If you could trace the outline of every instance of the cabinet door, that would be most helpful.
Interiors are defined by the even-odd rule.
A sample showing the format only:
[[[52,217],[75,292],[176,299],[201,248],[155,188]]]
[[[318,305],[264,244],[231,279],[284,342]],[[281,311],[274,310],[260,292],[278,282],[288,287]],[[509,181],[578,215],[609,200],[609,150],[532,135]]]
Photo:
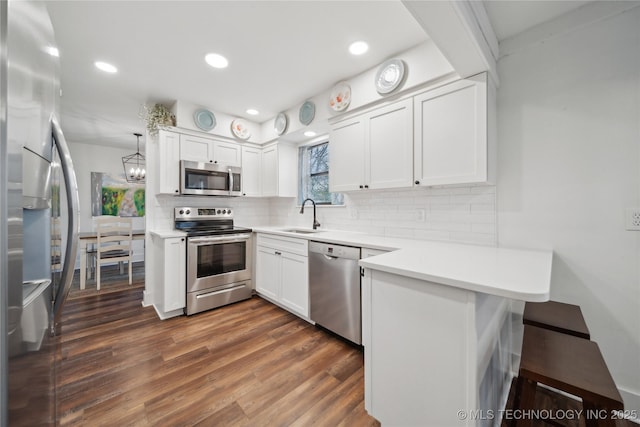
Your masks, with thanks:
[[[362,344],[364,348],[365,360],[372,360],[371,335],[371,270],[364,268],[364,275],[361,280],[361,296],[362,330]],[[364,365],[365,389],[365,409],[371,413],[371,397],[372,393],[371,386],[371,362]],[[361,259],[383,254],[389,252],[384,250],[365,248],[361,248]]]
[[[164,243],[165,250],[164,255],[165,274],[164,279],[164,311],[171,311],[185,307],[186,303],[186,245],[185,238],[167,238]]]
[[[487,163],[488,159],[487,148],[487,73],[459,81],[414,97],[415,125],[415,179],[421,185],[436,185],[473,183],[486,182],[488,177]]]
[[[158,194],[179,194],[179,178],[180,172],[179,167],[180,148],[179,135],[171,132],[160,131],[158,135],[158,155],[159,159],[158,164]]]
[[[260,148],[242,147],[242,187],[243,195],[257,197],[261,196],[261,163],[262,151]]]
[[[241,166],[241,147],[237,144],[230,143],[218,141],[215,141],[214,146],[214,151],[212,157],[215,163],[234,166]]]
[[[365,124],[362,118],[358,117],[347,121],[336,123],[331,130],[330,135],[330,151],[329,162],[330,166],[329,183],[330,192],[354,191],[362,188],[365,184],[364,170],[365,158]]]
[[[411,187],[413,183],[413,103],[412,99],[407,99],[388,106],[378,109],[368,115],[367,137],[368,143],[368,154],[365,166],[365,175],[370,189],[377,189]]]
[[[277,301],[279,297],[279,292],[281,272],[281,262],[280,257],[275,249],[262,246],[257,246],[256,267],[256,291],[265,296]]]
[[[280,298],[281,303],[290,309],[308,318],[309,308],[308,257],[289,253],[283,251],[281,256],[282,266],[282,278]]]
[[[180,159],[185,160],[201,162],[213,162],[214,141],[210,139],[188,135],[180,135]]]
[[[262,176],[262,195],[266,197],[278,196],[278,150],[277,145],[263,149],[262,158],[262,166],[261,170]]]

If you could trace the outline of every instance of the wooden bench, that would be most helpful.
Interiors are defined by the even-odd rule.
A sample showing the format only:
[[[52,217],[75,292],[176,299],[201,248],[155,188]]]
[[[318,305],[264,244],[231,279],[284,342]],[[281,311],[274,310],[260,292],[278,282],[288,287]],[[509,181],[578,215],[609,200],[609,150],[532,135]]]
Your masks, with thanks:
[[[615,420],[611,418],[612,411],[624,409],[623,401],[607,367],[597,344],[589,340],[525,324],[523,338],[522,353],[514,401],[514,409],[518,409],[520,414],[525,414],[534,409],[536,386],[540,383],[582,398],[584,411],[582,415],[587,426],[615,426]],[[532,421],[531,417],[524,416],[512,420],[512,425],[521,426],[530,426]]]
[[[526,325],[531,325],[587,339],[590,339],[590,333],[587,326],[579,306],[553,301],[538,303],[526,302],[523,316],[523,323]]]

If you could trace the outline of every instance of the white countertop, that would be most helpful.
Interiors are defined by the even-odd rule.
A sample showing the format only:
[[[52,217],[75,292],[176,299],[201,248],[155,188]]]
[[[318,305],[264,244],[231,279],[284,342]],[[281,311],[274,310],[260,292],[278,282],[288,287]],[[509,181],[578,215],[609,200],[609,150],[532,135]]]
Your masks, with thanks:
[[[329,230],[310,234],[301,234],[282,231],[285,227],[253,227],[254,232],[274,234],[317,241],[392,251],[384,254],[360,260],[359,264],[366,268],[456,287],[473,291],[519,300],[540,302],[549,300],[552,259],[552,251],[514,249],[395,238],[359,233]]]
[[[184,237],[188,236],[186,232],[180,231],[174,229],[172,230],[150,230],[149,233],[154,236],[161,238],[167,238]]]

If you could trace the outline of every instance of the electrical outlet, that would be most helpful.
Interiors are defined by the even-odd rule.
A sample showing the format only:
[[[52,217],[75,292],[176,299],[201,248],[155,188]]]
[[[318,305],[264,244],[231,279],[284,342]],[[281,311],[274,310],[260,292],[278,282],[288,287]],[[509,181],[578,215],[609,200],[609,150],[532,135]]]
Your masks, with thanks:
[[[640,231],[640,208],[626,208],[626,230]]]

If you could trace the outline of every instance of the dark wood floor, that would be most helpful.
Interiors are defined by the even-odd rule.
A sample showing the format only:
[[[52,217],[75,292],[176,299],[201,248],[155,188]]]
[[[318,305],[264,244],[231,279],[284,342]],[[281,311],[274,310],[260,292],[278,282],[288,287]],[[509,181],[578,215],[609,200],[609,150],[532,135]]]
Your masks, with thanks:
[[[363,356],[361,351],[258,297],[240,303],[192,316],[159,321],[153,308],[141,307],[144,278],[143,264],[134,266],[134,284],[127,285],[113,268],[99,292],[88,282],[86,290],[73,289],[64,309],[62,343],[62,364],[59,377],[58,413],[62,426],[137,425],[189,426],[199,424],[205,426],[379,426],[378,422],[364,412]],[[535,399],[538,409],[580,411],[581,403],[540,387]],[[584,420],[534,421],[533,426],[584,427]],[[619,420],[617,426],[634,426],[630,421]],[[506,409],[511,409],[513,386]]]
[[[65,306],[62,340],[62,363],[58,396],[61,425],[206,425],[233,426],[237,425],[266,426],[375,426],[380,424],[364,412],[363,356],[361,351],[258,297],[240,303],[192,316],[159,321],[153,309],[141,307],[142,290],[137,288],[97,295],[72,297]]]

